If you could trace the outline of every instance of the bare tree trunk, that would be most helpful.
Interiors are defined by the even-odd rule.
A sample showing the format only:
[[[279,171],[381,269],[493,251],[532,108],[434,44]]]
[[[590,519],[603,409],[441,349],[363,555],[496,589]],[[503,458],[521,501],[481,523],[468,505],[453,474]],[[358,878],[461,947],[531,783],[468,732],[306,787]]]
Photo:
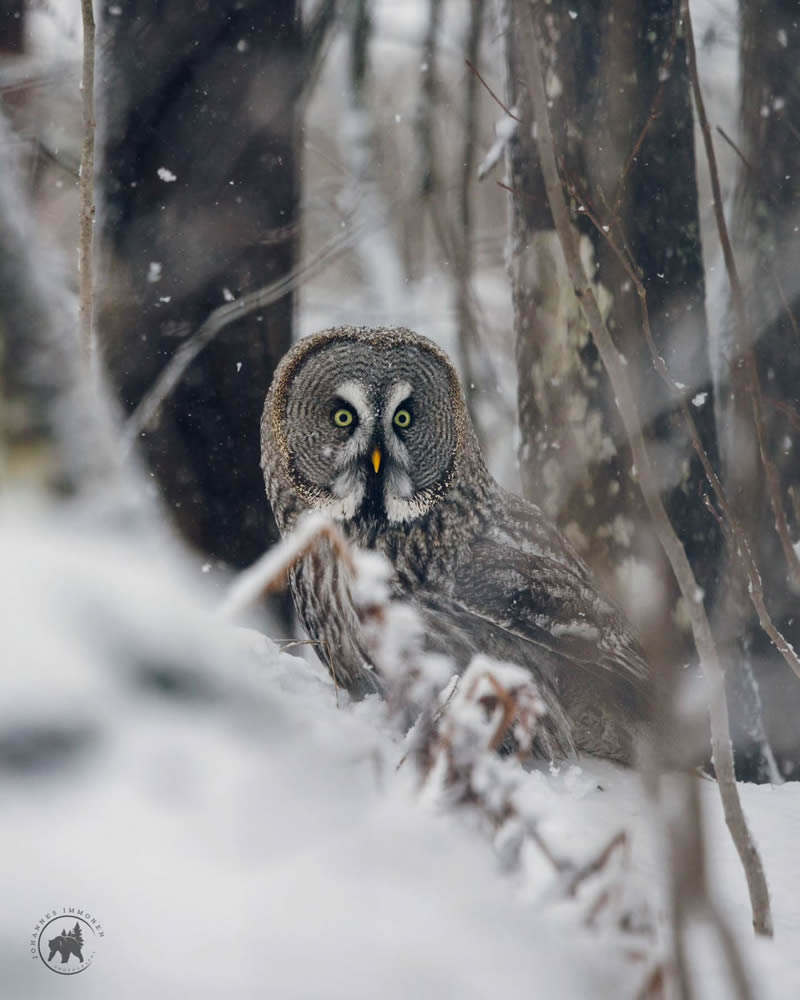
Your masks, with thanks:
[[[12,63],[25,53],[25,0],[0,0],[0,66],[5,62]],[[30,101],[29,86],[16,86],[0,89],[0,112],[6,112],[12,123],[16,124],[15,119],[24,117],[25,107]]]
[[[800,245],[800,136],[795,125],[800,118],[800,4],[795,0],[767,0],[759,4],[740,2],[741,142],[731,222],[731,238],[744,295],[744,317],[731,300],[720,336],[718,421],[725,483],[733,509],[749,533],[771,611],[779,627],[795,646],[800,642],[800,622],[796,618],[798,563],[792,542],[800,537],[800,525],[790,497],[800,484],[800,456],[793,444],[798,423],[796,402],[800,371],[800,284],[795,263]],[[745,694],[737,700],[736,737],[746,759],[751,780],[775,780],[777,776],[770,743],[762,725],[759,679],[767,683],[767,730],[776,737],[779,763],[791,774],[800,744],[786,729],[792,700],[800,708],[800,690],[761,633],[735,553],[729,552],[723,571],[727,589],[716,615],[728,662],[730,687]],[[761,446],[753,406],[753,396],[760,414]]]
[[[21,54],[24,50],[25,44],[25,0],[0,0],[0,56]]]
[[[134,0],[124,5],[105,3],[100,27],[98,87],[102,135],[98,135],[100,238],[96,326],[112,380],[127,411],[136,407],[176,349],[216,307],[287,275],[296,260],[298,188],[295,108],[303,81],[302,42],[296,0],[220,2],[177,0],[166,5]],[[259,419],[274,366],[290,344],[294,300],[290,295],[229,325],[191,365],[183,381],[161,409],[157,425],[140,436],[143,452],[183,534],[200,550],[231,566],[250,564],[276,536],[268,512],[259,465]]]
[[[682,421],[654,367],[642,334],[639,299],[626,269],[633,266],[646,290],[654,337],[675,378],[694,401],[693,409],[706,452],[716,456],[710,376],[705,347],[704,286],[694,170],[693,126],[688,82],[677,25],[677,1],[582,3],[543,7],[541,28],[545,47],[547,84],[557,145],[571,199],[572,217],[602,311],[629,366],[666,507],[687,551],[701,587],[711,597],[720,530],[702,503],[703,474]],[[526,494],[545,507],[599,573],[613,579],[619,568],[644,561],[669,580],[670,573],[653,542],[611,390],[581,309],[565,282],[565,265],[544,198],[525,94],[519,89],[519,32],[508,30],[509,104],[516,104],[524,122],[508,146],[513,240],[511,259],[519,383],[522,476]],[[687,647],[688,635],[676,629],[678,590],[671,583],[664,626],[675,635],[676,652]]]

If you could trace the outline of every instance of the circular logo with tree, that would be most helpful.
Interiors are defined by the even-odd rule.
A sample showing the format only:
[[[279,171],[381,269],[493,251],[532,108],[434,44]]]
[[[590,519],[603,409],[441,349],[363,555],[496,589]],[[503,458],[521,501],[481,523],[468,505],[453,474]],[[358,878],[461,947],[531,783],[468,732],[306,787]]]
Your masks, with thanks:
[[[34,959],[39,958],[52,971],[61,975],[74,975],[87,969],[94,958],[98,939],[104,936],[101,924],[88,912],[74,908],[64,908],[61,914],[50,912],[37,922],[31,940],[31,952]]]

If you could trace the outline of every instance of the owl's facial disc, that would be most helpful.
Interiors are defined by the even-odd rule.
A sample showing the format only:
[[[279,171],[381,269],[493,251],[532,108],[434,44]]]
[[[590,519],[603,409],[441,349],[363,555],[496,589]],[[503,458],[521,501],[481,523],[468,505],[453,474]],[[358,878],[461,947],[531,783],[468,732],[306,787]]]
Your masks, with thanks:
[[[347,342],[310,355],[296,372],[285,417],[290,469],[296,487],[308,503],[338,520],[372,524],[409,522],[425,514],[441,496],[448,483],[454,460],[457,434],[448,376],[429,352],[412,346],[397,349]]]

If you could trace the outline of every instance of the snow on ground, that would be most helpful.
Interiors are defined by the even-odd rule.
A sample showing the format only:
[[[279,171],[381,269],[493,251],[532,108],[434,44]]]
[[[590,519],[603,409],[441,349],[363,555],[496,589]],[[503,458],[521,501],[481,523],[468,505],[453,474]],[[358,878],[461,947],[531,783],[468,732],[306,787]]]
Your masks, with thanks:
[[[644,970],[623,960],[624,942],[607,929],[583,929],[581,903],[551,901],[554,874],[532,846],[519,873],[504,872],[487,837],[466,817],[436,808],[419,795],[410,767],[395,768],[404,750],[377,700],[347,706],[318,665],[284,653],[256,631],[230,626],[214,612],[220,597],[190,578],[170,546],[139,528],[108,528],[79,512],[56,512],[6,500],[0,507],[4,680],[0,712],[0,782],[2,786],[0,956],[4,997],[50,998],[63,986],[30,950],[31,929],[47,913],[80,906],[101,921],[104,933],[91,966],[79,975],[81,998],[274,996],[279,998],[618,997],[633,995]],[[715,885],[757,971],[758,996],[775,1000],[800,995],[796,955],[800,947],[800,859],[795,842],[800,823],[800,787],[742,788],[745,805],[762,849],[774,896],[776,941],[752,943],[743,877],[724,829],[713,783],[704,782]],[[634,774],[597,761],[524,775],[524,798],[540,818],[540,833],[564,855],[586,860],[621,826],[633,836],[633,855],[625,885],[658,907],[659,868],[649,811]],[[710,964],[703,998],[727,996]]]

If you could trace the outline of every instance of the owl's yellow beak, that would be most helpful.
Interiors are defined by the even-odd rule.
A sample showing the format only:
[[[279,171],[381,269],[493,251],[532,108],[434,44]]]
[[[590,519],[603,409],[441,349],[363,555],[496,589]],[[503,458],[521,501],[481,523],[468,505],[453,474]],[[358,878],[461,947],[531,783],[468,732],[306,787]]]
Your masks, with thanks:
[[[371,459],[374,470],[377,475],[380,467],[382,456],[381,451],[376,447],[373,451],[371,455]]]

